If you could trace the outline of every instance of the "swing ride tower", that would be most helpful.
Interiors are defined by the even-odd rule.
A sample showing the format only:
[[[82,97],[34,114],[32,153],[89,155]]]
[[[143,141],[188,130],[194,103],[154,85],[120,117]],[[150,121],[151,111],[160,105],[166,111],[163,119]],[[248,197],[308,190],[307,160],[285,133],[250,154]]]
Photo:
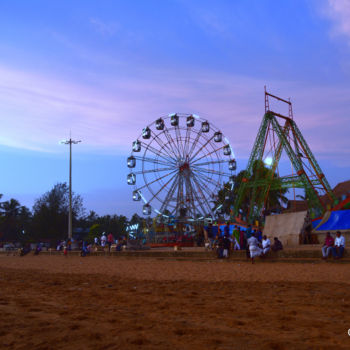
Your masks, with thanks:
[[[281,98],[267,92],[265,87],[265,113],[261,124],[245,171],[234,203],[234,216],[237,217],[241,211],[243,202],[246,202],[246,220],[251,223],[260,218],[263,211],[269,208],[269,192],[274,191],[285,191],[292,188],[295,196],[295,189],[300,188],[304,190],[309,209],[316,215],[324,212],[329,204],[333,204],[335,199],[330,186],[316,159],[293,118],[292,102]],[[291,163],[292,173],[284,176],[280,176],[279,165],[282,154],[286,155]],[[288,117],[270,110],[271,99],[275,102],[286,104],[288,108]]]

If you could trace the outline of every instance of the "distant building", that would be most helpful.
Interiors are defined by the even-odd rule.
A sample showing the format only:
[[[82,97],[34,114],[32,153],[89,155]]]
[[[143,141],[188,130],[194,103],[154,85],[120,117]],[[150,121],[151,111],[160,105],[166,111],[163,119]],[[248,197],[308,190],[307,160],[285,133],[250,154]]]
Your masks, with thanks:
[[[349,180],[337,184],[334,188],[333,191],[334,196],[335,194],[336,199],[339,203],[343,201],[347,198],[350,197],[350,180]],[[283,213],[296,212],[304,211],[308,209],[308,206],[307,201],[303,200],[289,200],[286,209],[283,210]],[[325,202],[326,204],[330,204],[330,200],[328,199],[327,195],[321,196],[321,200]]]
[[[344,182],[342,182],[338,184],[334,187],[333,192],[335,196],[339,201],[343,201],[344,200],[349,196],[350,196],[350,180]]]
[[[308,204],[306,200],[288,200],[287,207],[287,208],[283,210],[283,213],[298,212],[304,211],[308,210]]]

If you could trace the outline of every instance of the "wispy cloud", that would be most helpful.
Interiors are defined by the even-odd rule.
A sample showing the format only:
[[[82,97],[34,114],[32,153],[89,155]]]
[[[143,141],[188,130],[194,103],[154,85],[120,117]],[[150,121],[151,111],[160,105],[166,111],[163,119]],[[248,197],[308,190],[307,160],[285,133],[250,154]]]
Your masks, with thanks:
[[[66,79],[0,66],[0,110],[2,121],[2,127],[0,131],[0,144],[15,147],[47,151],[58,151],[58,140],[68,136],[71,129],[73,136],[83,140],[82,149],[109,152],[127,153],[130,149],[131,142],[140,135],[142,128],[160,116],[173,112],[184,112],[195,113],[211,121],[219,127],[230,140],[238,158],[247,157],[252,147],[263,113],[263,81],[242,76],[216,74],[212,72],[163,71],[150,69],[144,76],[129,76],[111,77],[100,75],[87,82]],[[344,133],[350,133],[350,125],[345,121],[350,112],[348,97],[350,93],[349,89],[330,87],[306,86],[302,88],[299,82],[269,82],[270,91],[285,97],[291,94],[293,98],[296,120],[314,152],[316,156],[329,157],[329,150],[339,155],[344,154],[344,150],[349,148]]]
[[[114,22],[110,22],[104,21],[98,18],[90,18],[90,22],[91,24],[98,32],[104,36],[113,36],[117,31],[119,27],[118,23]]]
[[[27,72],[6,67],[0,65],[0,102],[3,121],[0,136],[0,144],[31,149],[53,150],[52,144],[67,134],[71,128],[74,134],[86,140],[91,147],[107,148],[112,147],[120,149],[128,148],[132,140],[137,137],[144,126],[159,116],[173,111],[196,112],[209,118],[213,115],[215,122],[225,124],[227,115],[244,120],[244,116],[251,109],[243,105],[233,108],[232,102],[227,103],[229,99],[244,99],[240,77],[230,81],[219,81],[208,75],[198,75],[192,78],[160,74],[145,78],[125,78],[111,79],[104,77],[99,77],[104,82],[98,81],[84,84],[42,75],[38,73]]]
[[[327,4],[323,11],[325,15],[332,19],[334,26],[332,31],[332,35],[345,35],[348,40],[348,44],[350,45],[350,0],[327,0]]]

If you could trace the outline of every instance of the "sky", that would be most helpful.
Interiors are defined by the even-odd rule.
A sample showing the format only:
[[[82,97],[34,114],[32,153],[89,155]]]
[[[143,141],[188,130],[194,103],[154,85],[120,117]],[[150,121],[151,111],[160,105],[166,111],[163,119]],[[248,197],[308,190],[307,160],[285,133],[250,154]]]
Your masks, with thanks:
[[[238,170],[244,169],[264,112],[264,85],[271,93],[292,100],[295,120],[329,181],[332,187],[350,177],[350,0],[260,0],[210,1],[206,0],[62,1],[14,0],[0,2],[0,129],[1,189],[4,201],[14,197],[31,209],[36,199],[58,182],[68,181],[68,147],[58,142],[69,137],[83,142],[73,147],[73,190],[83,196],[86,211],[95,210],[99,215],[141,213],[141,205],[132,201],[130,187],[126,183],[126,159],[131,151],[131,145],[143,128],[159,117],[174,112],[194,113],[216,124],[229,139],[237,160]]]

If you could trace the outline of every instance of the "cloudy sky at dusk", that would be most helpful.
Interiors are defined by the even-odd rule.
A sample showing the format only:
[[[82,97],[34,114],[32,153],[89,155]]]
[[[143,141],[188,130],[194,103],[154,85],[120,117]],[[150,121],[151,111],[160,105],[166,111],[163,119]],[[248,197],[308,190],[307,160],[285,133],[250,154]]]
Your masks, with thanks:
[[[132,141],[137,138],[143,127],[163,115],[173,112],[195,113],[215,123],[229,139],[235,152],[240,170],[245,166],[264,111],[264,84],[271,93],[292,100],[295,119],[331,184],[350,179],[350,0],[263,0],[209,1],[205,0],[123,1],[37,1],[0,1],[0,127],[1,189],[5,200],[13,197],[31,208],[35,199],[56,183],[68,180],[68,148],[58,142],[70,135],[83,142],[74,147],[73,181],[74,191],[83,196],[85,207],[101,214],[114,213],[129,215],[140,210],[140,205],[131,201],[131,190],[126,183],[126,158],[130,152]]]

